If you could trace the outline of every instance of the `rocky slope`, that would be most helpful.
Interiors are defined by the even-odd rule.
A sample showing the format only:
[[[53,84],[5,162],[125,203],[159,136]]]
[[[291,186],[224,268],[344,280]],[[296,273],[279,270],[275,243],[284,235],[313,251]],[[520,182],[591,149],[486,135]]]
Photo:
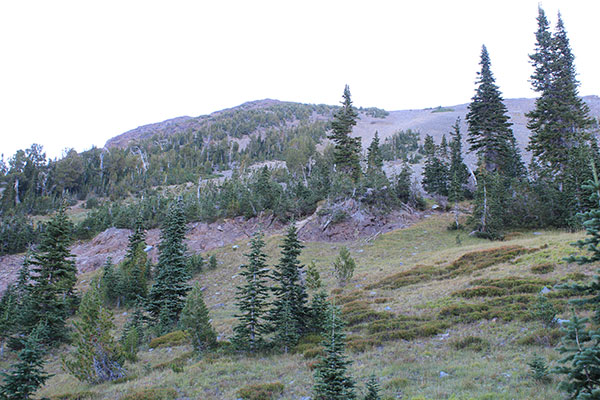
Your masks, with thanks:
[[[353,131],[353,135],[362,138],[363,149],[369,145],[377,130],[382,140],[390,136],[397,131],[411,129],[421,132],[422,139],[426,134],[432,135],[438,144],[442,136],[449,133],[457,118],[462,118],[461,128],[466,138],[466,126],[465,119],[468,104],[462,104],[453,106],[415,110],[390,111],[385,118],[372,117],[366,113],[360,113],[360,119]],[[111,139],[106,143],[106,147],[126,147],[131,141],[137,141],[157,135],[171,135],[197,129],[204,124],[210,123],[211,119],[233,110],[240,109],[263,109],[275,104],[294,104],[273,100],[262,100],[246,103],[234,108],[216,112],[208,116],[175,118],[163,122],[142,126],[122,134]],[[526,127],[527,121],[525,114],[535,106],[535,99],[520,98],[522,99],[506,99],[505,101],[513,126],[513,131],[526,162],[530,161],[530,156],[526,150],[530,133]],[[600,96],[587,96],[583,99],[589,105],[591,117],[600,118]],[[474,155],[466,154],[467,163],[473,165],[475,160]],[[327,116],[314,114],[312,119],[323,119]]]

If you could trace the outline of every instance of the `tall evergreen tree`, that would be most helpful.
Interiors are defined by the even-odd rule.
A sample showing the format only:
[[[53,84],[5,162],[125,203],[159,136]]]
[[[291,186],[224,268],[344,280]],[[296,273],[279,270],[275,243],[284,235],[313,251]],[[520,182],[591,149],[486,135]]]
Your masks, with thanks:
[[[113,337],[112,332],[114,325],[112,312],[103,306],[101,296],[97,287],[97,283],[93,282],[93,286],[83,297],[77,314],[78,318],[73,324],[75,329],[73,340],[75,348],[73,356],[69,359],[63,359],[63,365],[67,371],[81,381],[95,384],[121,378],[125,376],[124,364],[125,358],[121,348]]]
[[[590,139],[589,129],[594,122],[589,116],[589,110],[578,94],[579,83],[576,78],[576,74],[573,62],[574,58],[560,13],[554,36],[549,29],[549,24],[543,9],[538,7],[538,29],[536,33],[536,46],[535,51],[530,57],[534,70],[531,81],[534,90],[540,93],[540,97],[536,101],[536,108],[526,115],[529,119],[528,127],[532,132],[528,148],[539,162],[546,173],[559,178],[564,174],[569,165],[569,153],[572,148],[587,144]]]
[[[466,118],[468,125],[470,150],[476,152],[481,160],[485,160],[485,167],[487,171],[497,171],[503,176],[516,177],[523,172],[523,166],[518,151],[507,113],[502,97],[491,70],[491,64],[488,52],[484,44],[481,53],[481,70],[478,74],[476,93],[468,107],[468,112]]]
[[[76,276],[76,266],[69,248],[71,241],[72,224],[66,216],[64,204],[52,219],[47,223],[45,231],[39,246],[33,254],[30,261],[31,267],[31,282],[28,295],[24,305],[22,325],[23,333],[29,333],[40,324],[47,325],[46,336],[53,343],[57,343],[67,338],[66,319],[71,313],[77,302],[77,295],[75,290]]]
[[[180,323],[183,329],[187,330],[190,334],[193,340],[193,344],[195,349],[202,352],[213,348],[216,344],[216,333],[211,324],[208,309],[205,303],[201,287],[197,284],[187,296],[185,305],[182,311],[181,316]]]
[[[121,277],[122,281],[121,288],[123,298],[125,303],[130,305],[147,295],[147,284],[146,280],[148,259],[145,250],[146,246],[145,235],[145,231],[142,224],[141,215],[136,220],[134,229],[128,240],[128,246],[126,255],[121,267]]]
[[[105,304],[111,306],[120,305],[119,300],[122,295],[122,291],[120,275],[115,269],[111,257],[108,256],[103,267],[102,274],[100,281],[100,287],[103,299]]]
[[[185,256],[186,246],[184,242],[186,225],[183,209],[183,203],[181,199],[171,204],[164,224],[161,231],[161,241],[159,245],[159,256],[156,279],[148,295],[147,309],[153,319],[158,322],[161,312],[163,326],[174,326],[177,322],[181,311],[184,306],[185,298],[189,288],[187,281],[189,277],[187,273]]]
[[[51,376],[44,371],[44,362],[42,349],[39,336],[39,329],[34,329],[25,341],[23,349],[20,351],[18,356],[20,361],[7,373],[5,372],[1,374],[4,378],[2,386],[0,386],[0,399],[7,400],[27,400],[32,399],[34,394]]]
[[[263,336],[268,330],[267,322],[265,321],[268,295],[267,280],[269,272],[266,262],[266,255],[263,250],[265,243],[260,232],[256,232],[250,242],[251,248],[251,252],[245,255],[248,259],[248,264],[242,265],[240,275],[245,279],[245,283],[241,286],[237,286],[236,300],[236,304],[240,312],[237,316],[238,320],[238,324],[233,328],[234,334],[232,341],[239,350],[255,351],[263,345],[264,341]]]
[[[328,318],[325,327],[325,338],[322,344],[324,352],[324,355],[316,366],[315,372],[314,396],[314,400],[345,400],[356,399],[355,386],[355,382],[349,375],[347,370],[350,363],[344,355],[345,343],[344,325],[339,315],[340,312],[336,306],[330,306],[328,313]]]
[[[279,263],[274,269],[272,274],[275,284],[272,288],[274,298],[269,316],[273,331],[278,332],[285,330],[293,329],[296,339],[306,332],[309,314],[306,290],[301,279],[301,271],[303,267],[298,259],[303,246],[298,239],[296,226],[292,223],[289,227],[281,249],[281,257]],[[287,338],[292,337],[289,333],[281,333]]]
[[[426,160],[423,175],[422,183],[425,190],[430,194],[436,194],[444,196],[448,195],[448,169],[444,161],[439,155],[439,148],[435,144],[432,137],[430,135],[426,135],[424,146],[426,154]]]
[[[453,126],[453,132],[450,134],[452,138],[449,145],[450,149],[450,157],[449,176],[450,180],[448,197],[449,201],[455,202],[455,203],[464,199],[465,186],[468,182],[468,170],[463,160],[462,151],[462,136],[460,130],[460,116]]]
[[[379,136],[377,130],[373,139],[370,145],[367,150],[367,174],[371,171],[381,171],[383,167],[383,158],[380,147],[380,141]]]
[[[376,376],[372,375],[366,385],[367,392],[366,397],[365,395],[364,400],[380,400],[381,398],[379,393],[380,391],[379,385]]]
[[[361,142],[360,138],[354,138],[350,136],[353,128],[357,124],[358,113],[352,104],[351,96],[349,86],[346,84],[343,95],[342,107],[334,113],[333,120],[331,124],[332,133],[328,136],[335,144],[334,153],[334,161],[339,170],[347,173],[353,177],[355,181],[359,179],[361,174],[360,162]]]

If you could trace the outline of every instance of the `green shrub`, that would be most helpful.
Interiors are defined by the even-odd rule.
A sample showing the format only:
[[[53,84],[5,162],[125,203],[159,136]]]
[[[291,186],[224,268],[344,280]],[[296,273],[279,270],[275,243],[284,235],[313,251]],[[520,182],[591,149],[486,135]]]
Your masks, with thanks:
[[[457,350],[470,350],[480,352],[486,350],[490,347],[490,343],[485,339],[475,336],[468,336],[461,338],[457,339],[450,342],[451,347]]]
[[[544,274],[548,273],[553,272],[555,268],[555,264],[551,263],[545,263],[543,264],[535,265],[531,267],[531,272],[537,274]]]
[[[176,390],[172,388],[147,388],[127,394],[119,400],[176,400],[179,396]]]
[[[266,383],[249,385],[242,388],[238,390],[238,395],[241,399],[248,400],[269,400],[276,399],[283,393],[284,387],[283,383],[277,382],[272,383]]]
[[[163,347],[178,346],[188,344],[190,340],[189,335],[184,331],[175,331],[165,335],[152,339],[149,345],[150,348],[158,348]]]
[[[454,296],[466,298],[483,297],[492,297],[501,296],[506,294],[506,290],[495,286],[477,286],[475,287],[469,288],[462,290],[457,291],[453,293]]]
[[[97,395],[95,392],[85,391],[81,392],[73,393],[66,393],[64,394],[51,396],[49,399],[52,400],[88,400],[95,399]]]

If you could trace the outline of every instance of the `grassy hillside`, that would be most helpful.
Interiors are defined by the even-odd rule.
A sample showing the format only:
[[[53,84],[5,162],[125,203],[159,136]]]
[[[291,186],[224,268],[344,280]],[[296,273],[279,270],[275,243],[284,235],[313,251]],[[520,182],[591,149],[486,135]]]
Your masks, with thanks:
[[[330,266],[342,244],[308,242],[301,256],[304,263],[314,260],[328,289],[341,307],[348,325],[349,343],[348,355],[353,361],[351,370],[361,389],[371,373],[379,376],[384,398],[469,399],[536,399],[559,398],[555,381],[541,385],[530,377],[527,363],[536,353],[552,363],[559,357],[554,347],[559,336],[557,328],[547,329],[530,316],[539,289],[565,281],[587,279],[597,267],[566,265],[561,259],[575,251],[569,244],[582,235],[553,231],[513,233],[505,242],[489,242],[445,230],[453,217],[438,213],[409,228],[382,235],[373,240],[346,243],[357,262],[357,269],[351,282],[342,289],[337,286]],[[79,399],[85,392],[95,399],[172,399],[238,399],[238,389],[251,384],[279,382],[285,385],[281,399],[300,399],[311,394],[315,344],[304,343],[292,354],[263,355],[249,358],[222,350],[201,359],[193,355],[188,345],[143,349],[136,364],[128,366],[130,380],[93,386],[79,382],[60,370],[60,355],[64,348],[52,354],[47,368],[54,375],[37,395],[58,399]],[[195,277],[205,286],[205,298],[221,341],[229,338],[236,310],[234,304],[235,285],[240,281],[238,266],[244,261],[246,242],[240,242],[237,250],[230,245],[215,252],[221,263],[216,270],[208,270]],[[266,241],[270,264],[277,262],[281,237],[271,237]],[[548,296],[561,312],[560,317],[567,318],[564,294],[553,289]],[[120,309],[115,317],[121,327],[127,317]],[[79,287],[84,288],[91,276],[82,276]],[[11,360],[4,360],[3,367]]]

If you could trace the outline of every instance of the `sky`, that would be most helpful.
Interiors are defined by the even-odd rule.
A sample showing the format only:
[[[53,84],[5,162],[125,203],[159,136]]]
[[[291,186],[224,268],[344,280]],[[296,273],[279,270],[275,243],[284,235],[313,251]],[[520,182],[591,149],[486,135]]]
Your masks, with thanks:
[[[455,105],[469,102],[474,93],[476,76],[482,43],[488,48],[496,81],[505,98],[534,97],[528,81],[532,71],[528,56],[534,49],[538,0],[392,0],[246,1],[58,0],[1,0],[0,7],[0,151],[7,160],[18,149],[28,148],[33,142],[43,145],[49,157],[59,157],[68,147],[80,151],[104,144],[109,138],[139,126],[184,115],[199,116],[250,101],[267,98],[306,103],[339,104],[345,83],[350,86],[354,105],[395,110]],[[597,24],[600,0],[547,0],[540,2],[553,26],[560,9],[575,57],[581,95],[600,95],[600,59]]]

